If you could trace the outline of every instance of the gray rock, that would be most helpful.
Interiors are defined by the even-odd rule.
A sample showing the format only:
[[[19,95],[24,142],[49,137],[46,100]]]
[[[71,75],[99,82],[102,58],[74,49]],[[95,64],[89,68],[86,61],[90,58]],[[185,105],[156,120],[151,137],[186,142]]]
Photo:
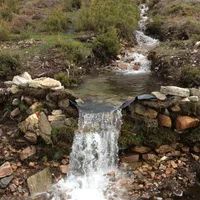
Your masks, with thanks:
[[[27,131],[29,132],[26,132],[24,137],[31,143],[34,144],[38,143],[37,142],[37,134],[33,132]]]
[[[150,93],[155,96],[157,99],[161,100],[165,100],[166,99],[166,95],[163,94],[157,91]]]
[[[61,121],[65,119],[67,117],[64,115],[50,115],[49,114],[48,119],[50,122],[55,121]]]
[[[33,195],[37,193],[41,193],[47,191],[48,189],[52,184],[52,176],[50,171],[49,168],[45,168],[45,169],[33,175],[27,179],[28,187],[31,195]]]
[[[8,176],[10,177],[7,177],[0,179],[0,188],[6,188],[13,178],[13,176]]]
[[[20,100],[18,98],[14,98],[12,101],[12,105],[17,106],[20,104]]]
[[[72,125],[72,122],[70,118],[66,118],[65,121],[65,125],[70,126]]]
[[[185,97],[189,97],[190,95],[190,90],[185,88],[182,88],[174,86],[161,86],[160,92],[164,94],[174,95],[176,96]]]
[[[197,102],[199,101],[199,97],[197,96],[190,96],[189,99],[190,101]]]
[[[57,128],[64,127],[65,125],[65,121],[64,120],[62,121],[53,121],[51,122],[51,126]]]
[[[22,73],[24,74],[18,76],[14,76],[12,81],[13,83],[14,84],[21,87],[27,87],[30,81],[32,81],[32,79],[30,75],[26,72]]]
[[[53,110],[51,114],[54,115],[62,115],[62,110]]]
[[[191,96],[198,96],[200,99],[200,89],[195,88],[191,88],[190,91]]]
[[[39,115],[39,119],[38,126],[40,130],[39,133],[41,137],[42,137],[47,144],[52,143],[51,138],[51,134],[52,128],[44,112],[41,112]]]

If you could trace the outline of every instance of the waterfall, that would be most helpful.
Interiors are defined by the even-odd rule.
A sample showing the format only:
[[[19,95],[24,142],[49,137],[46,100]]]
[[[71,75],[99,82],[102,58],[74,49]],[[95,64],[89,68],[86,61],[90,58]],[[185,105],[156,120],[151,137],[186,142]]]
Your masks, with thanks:
[[[118,72],[125,74],[133,74],[144,73],[148,73],[150,72],[149,68],[151,64],[151,61],[148,60],[146,55],[149,50],[150,50],[159,44],[159,41],[146,35],[145,35],[144,31],[146,30],[146,26],[148,21],[147,13],[149,9],[147,5],[145,4],[141,4],[139,5],[140,13],[140,20],[138,23],[138,30],[135,31],[135,36],[138,44],[139,45],[134,48],[134,51],[127,51],[125,55],[121,60],[120,62],[123,63],[125,63],[127,67],[127,69],[118,69]],[[138,66],[138,62],[139,64],[139,68],[133,66]],[[131,60],[131,62],[127,62],[127,60]]]
[[[52,200],[61,200],[65,199],[78,200],[106,200],[110,198],[112,194],[107,194],[109,183],[109,178],[106,174],[111,170],[116,170],[118,162],[118,138],[121,127],[121,110],[112,111],[108,112],[103,112],[93,113],[84,111],[80,111],[79,116],[78,129],[75,133],[72,149],[70,156],[70,171],[66,179],[60,180],[57,184],[53,186],[52,191],[53,195]],[[118,200],[120,198],[112,198]]]

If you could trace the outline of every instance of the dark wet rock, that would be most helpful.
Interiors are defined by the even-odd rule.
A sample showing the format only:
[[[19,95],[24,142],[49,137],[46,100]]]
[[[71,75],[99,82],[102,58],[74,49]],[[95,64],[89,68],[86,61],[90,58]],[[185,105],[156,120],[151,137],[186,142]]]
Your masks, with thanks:
[[[52,184],[52,176],[50,171],[49,168],[45,168],[45,169],[33,175],[27,179],[28,187],[31,194],[32,195],[39,193],[46,192],[48,189]]]
[[[0,187],[2,188],[6,188],[13,178],[13,176],[10,176],[0,179]]]
[[[171,97],[169,98],[165,101],[141,101],[140,103],[143,105],[153,108],[158,108],[156,109],[163,108],[167,108],[175,105],[179,103],[181,99],[180,97]]]

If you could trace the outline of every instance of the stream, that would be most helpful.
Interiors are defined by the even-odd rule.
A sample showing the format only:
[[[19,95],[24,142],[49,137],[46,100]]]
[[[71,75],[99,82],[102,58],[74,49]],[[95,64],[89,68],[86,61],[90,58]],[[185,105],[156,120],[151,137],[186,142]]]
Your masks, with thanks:
[[[64,199],[77,200],[125,200],[130,198],[125,196],[126,190],[119,183],[120,177],[126,176],[118,170],[118,147],[117,143],[121,125],[121,110],[116,110],[116,106],[118,106],[130,96],[132,97],[138,95],[148,93],[159,90],[160,86],[170,84],[150,74],[150,67],[151,63],[146,56],[149,50],[159,44],[159,41],[152,38],[144,34],[145,27],[148,19],[147,15],[148,7],[142,3],[139,7],[141,11],[141,19],[139,23],[139,28],[135,34],[138,42],[138,46],[134,48],[134,51],[127,51],[118,62],[127,64],[128,67],[121,69],[117,66],[113,72],[108,73],[88,75],[83,77],[83,83],[80,87],[73,90],[74,94],[82,99],[87,109],[80,109],[79,117],[78,128],[75,134],[72,150],[70,157],[70,171],[66,179],[62,179],[52,187],[52,200],[60,200]],[[116,177],[114,181],[109,174],[114,173]],[[140,66],[136,71],[133,66],[138,65],[138,62]],[[192,197],[194,195],[188,195],[193,199],[200,199]],[[179,199],[189,199],[187,198],[176,198]],[[127,63],[127,59],[132,61]],[[195,192],[191,189],[193,194]],[[197,188],[193,190],[197,191]]]

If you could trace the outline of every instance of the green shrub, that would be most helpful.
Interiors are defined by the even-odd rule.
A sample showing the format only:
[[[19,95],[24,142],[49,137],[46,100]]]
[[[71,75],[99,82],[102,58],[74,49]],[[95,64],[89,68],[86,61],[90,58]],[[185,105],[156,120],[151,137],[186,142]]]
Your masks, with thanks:
[[[59,73],[54,75],[54,77],[55,79],[60,81],[63,86],[66,87],[70,86],[70,78],[66,73],[62,72]]]
[[[12,20],[12,11],[10,9],[6,8],[1,8],[0,11],[0,18],[5,20],[10,21]]]
[[[8,78],[10,75],[11,77],[16,74],[17,74],[21,66],[19,58],[19,55],[13,55],[2,53],[0,53],[0,78]]]
[[[133,31],[137,28],[138,24],[138,21],[140,17],[139,14],[139,10],[136,4],[131,0],[93,0],[86,3],[82,3],[81,8],[79,14],[77,18],[76,27],[77,30],[90,31],[98,32],[104,30],[108,29],[109,27],[113,26],[119,30],[120,36],[125,36],[129,40],[132,36]]]
[[[197,67],[190,66],[186,66],[182,68],[181,79],[182,84],[185,84],[183,85],[188,87],[194,86],[200,86],[200,69]]]
[[[55,9],[52,11],[51,12],[48,17],[44,22],[45,26],[47,31],[58,32],[67,30],[69,21],[68,17],[66,13],[59,9]]]
[[[97,58],[101,59],[103,61],[107,61],[111,58],[115,56],[119,53],[120,49],[120,44],[119,39],[117,34],[117,30],[113,27],[110,27],[107,32],[101,34],[94,40],[93,47],[93,52]]]
[[[5,41],[9,39],[10,30],[7,22],[3,20],[0,20],[0,41]]]
[[[82,61],[88,56],[91,54],[91,49],[86,45],[80,42],[73,40],[69,40],[63,41],[65,40],[59,40],[56,45],[56,48],[57,46],[59,52],[62,53],[62,57],[67,59],[71,63],[78,64]]]
[[[63,7],[65,11],[72,11],[74,9],[79,9],[81,6],[81,0],[64,0],[63,5],[64,3]]]

